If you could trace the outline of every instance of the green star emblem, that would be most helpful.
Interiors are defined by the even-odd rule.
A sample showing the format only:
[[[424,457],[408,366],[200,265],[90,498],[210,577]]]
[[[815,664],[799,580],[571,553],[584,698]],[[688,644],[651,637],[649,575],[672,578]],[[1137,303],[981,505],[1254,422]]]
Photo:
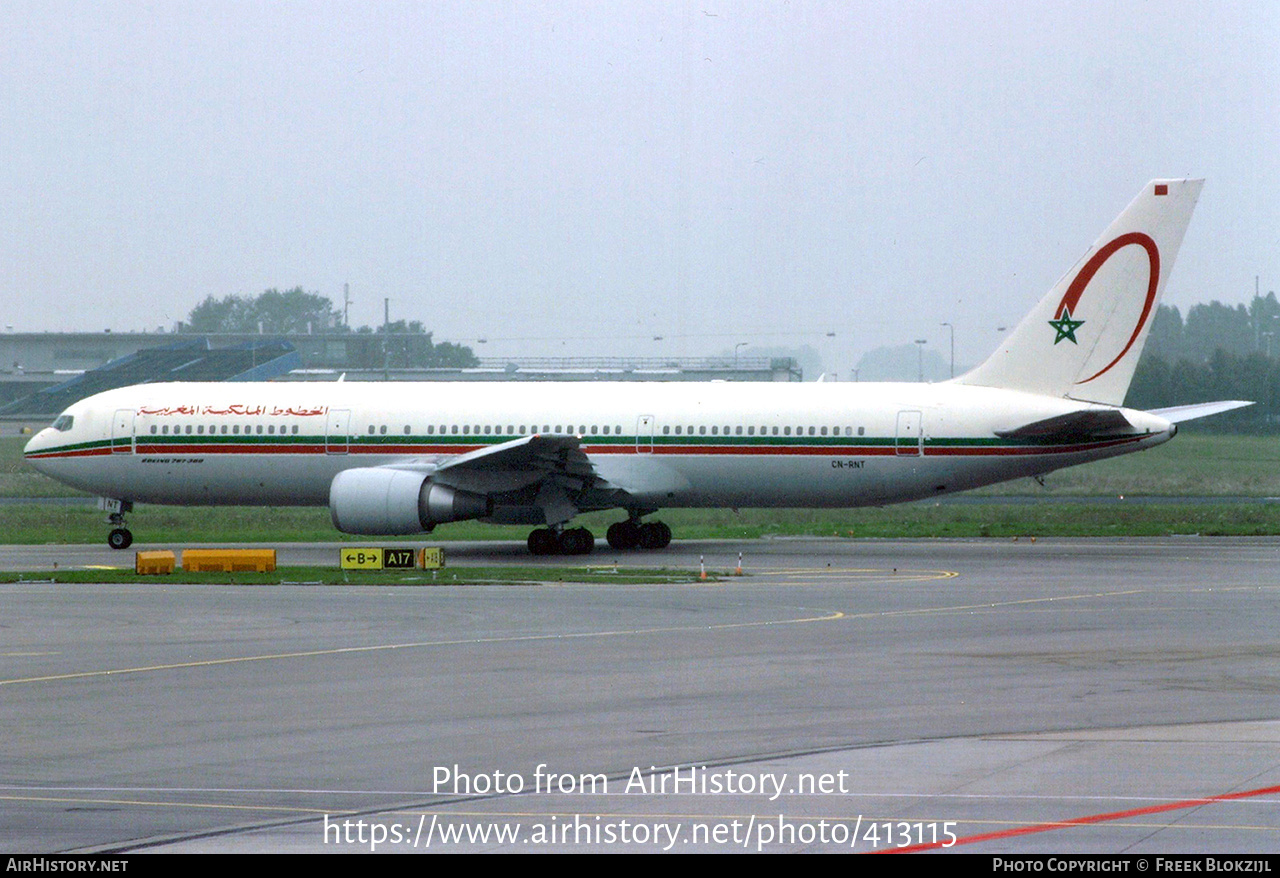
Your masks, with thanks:
[[[1055,329],[1057,334],[1054,340],[1055,345],[1065,339],[1070,341],[1074,344],[1078,344],[1074,333],[1086,321],[1078,320],[1073,320],[1069,309],[1064,308],[1060,319],[1048,321],[1049,325]]]

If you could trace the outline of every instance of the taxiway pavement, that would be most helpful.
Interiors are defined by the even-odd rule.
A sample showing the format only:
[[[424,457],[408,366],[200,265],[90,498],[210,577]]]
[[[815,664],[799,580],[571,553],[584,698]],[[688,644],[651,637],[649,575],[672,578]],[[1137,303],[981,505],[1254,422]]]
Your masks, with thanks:
[[[660,553],[597,553],[567,563],[641,565],[732,571],[742,551],[745,577],[682,585],[330,586],[55,585],[36,581],[0,586],[1,848],[7,852],[187,850],[859,850],[955,840],[954,851],[1280,852],[1280,539],[1184,538],[1120,540],[878,541],[827,539],[678,542]],[[0,567],[26,570],[132,562],[102,546],[0,547]],[[516,543],[446,544],[450,564],[568,562],[529,558]],[[280,546],[280,564],[336,563],[337,544]]]

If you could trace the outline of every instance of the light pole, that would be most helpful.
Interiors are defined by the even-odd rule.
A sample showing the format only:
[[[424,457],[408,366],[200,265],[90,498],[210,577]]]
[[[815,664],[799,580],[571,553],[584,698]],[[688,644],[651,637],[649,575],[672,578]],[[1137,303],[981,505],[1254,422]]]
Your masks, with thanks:
[[[749,344],[748,342],[741,342],[734,345],[734,365],[735,373],[738,369],[738,364],[739,350],[740,348]]]
[[[923,384],[923,346],[927,343],[927,339],[916,339],[914,343],[918,346],[918,382]]]
[[[950,331],[950,377],[955,378],[954,341],[954,325],[948,322],[944,322],[939,325],[948,327]]]

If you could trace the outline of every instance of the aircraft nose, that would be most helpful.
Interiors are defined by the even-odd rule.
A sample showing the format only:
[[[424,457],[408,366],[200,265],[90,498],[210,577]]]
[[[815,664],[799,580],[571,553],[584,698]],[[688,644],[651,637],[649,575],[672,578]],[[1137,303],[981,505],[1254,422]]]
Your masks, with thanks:
[[[41,464],[43,459],[40,455],[50,447],[51,441],[52,428],[45,428],[34,435],[23,448],[23,455],[27,463],[38,470],[43,471]]]

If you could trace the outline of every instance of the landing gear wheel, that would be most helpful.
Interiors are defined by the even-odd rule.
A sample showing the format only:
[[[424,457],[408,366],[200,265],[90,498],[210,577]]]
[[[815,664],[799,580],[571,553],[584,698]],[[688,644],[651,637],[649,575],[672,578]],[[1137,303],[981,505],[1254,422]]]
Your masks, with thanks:
[[[612,548],[619,551],[625,551],[637,548],[640,541],[640,532],[641,526],[630,520],[614,523],[608,529],[605,537]]]
[[[669,546],[673,537],[672,529],[663,522],[659,521],[653,523],[660,529],[660,544],[657,548],[665,548]]]
[[[594,547],[594,537],[588,529],[584,528],[566,529],[560,533],[558,541],[561,554],[569,555],[574,554],[589,554]]]
[[[649,550],[666,548],[670,544],[673,534],[670,529],[665,523],[658,521],[641,524],[639,528],[639,547]]]
[[[549,529],[541,528],[530,532],[527,542],[528,548],[531,554],[538,556],[554,554],[559,551],[559,541],[556,534]]]
[[[112,549],[119,550],[127,549],[132,543],[133,539],[133,534],[126,528],[118,527],[110,531],[107,540],[108,544]]]

